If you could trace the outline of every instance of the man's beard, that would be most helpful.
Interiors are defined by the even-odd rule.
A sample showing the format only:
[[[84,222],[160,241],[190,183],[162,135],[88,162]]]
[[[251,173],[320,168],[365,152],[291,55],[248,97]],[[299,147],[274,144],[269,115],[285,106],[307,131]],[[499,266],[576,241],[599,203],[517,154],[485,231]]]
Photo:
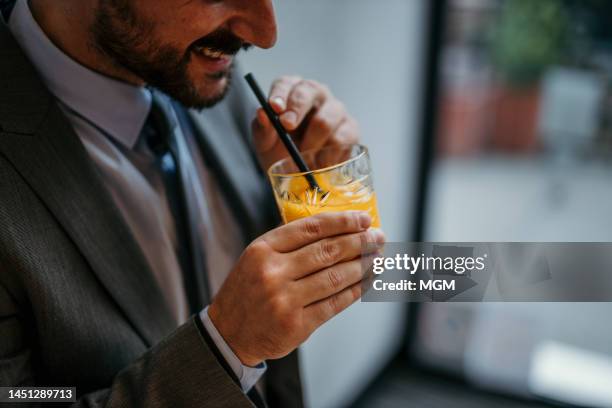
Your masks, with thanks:
[[[101,0],[99,4],[91,30],[94,46],[113,60],[114,64],[129,71],[140,78],[149,85],[167,94],[187,107],[201,109],[213,106],[224,98],[230,86],[232,67],[220,73],[201,78],[199,84],[189,76],[188,69],[195,46],[205,46],[232,55],[237,53],[241,48],[246,49],[251,47],[226,30],[216,31],[198,40],[184,53],[171,45],[165,44],[157,39],[154,24],[139,18],[128,0]],[[221,91],[207,92],[198,86],[207,81],[218,81],[226,79],[226,83]]]

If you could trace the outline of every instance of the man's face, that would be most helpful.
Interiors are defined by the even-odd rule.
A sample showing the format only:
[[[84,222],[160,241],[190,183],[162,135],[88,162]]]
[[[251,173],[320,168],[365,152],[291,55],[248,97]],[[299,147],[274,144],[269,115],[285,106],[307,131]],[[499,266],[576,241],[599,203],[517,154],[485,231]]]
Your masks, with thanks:
[[[223,98],[230,83],[233,60],[236,53],[253,45],[265,48],[273,46],[276,40],[276,24],[271,0],[99,0],[91,30],[94,46],[109,56],[118,67],[126,69],[150,85],[163,91],[188,107],[203,108],[212,106]]]

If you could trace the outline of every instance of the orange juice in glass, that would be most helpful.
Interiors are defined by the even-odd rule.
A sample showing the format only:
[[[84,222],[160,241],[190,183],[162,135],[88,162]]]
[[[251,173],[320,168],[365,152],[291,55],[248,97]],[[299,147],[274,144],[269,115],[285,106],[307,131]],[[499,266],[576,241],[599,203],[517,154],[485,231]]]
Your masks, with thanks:
[[[268,171],[269,176],[281,215],[285,223],[298,219],[325,212],[335,212],[353,210],[367,211],[372,218],[372,227],[380,228],[380,221],[375,193],[373,185],[372,172],[368,151],[365,146],[356,144],[330,147],[319,150],[306,151],[301,153],[308,167],[311,171],[307,173],[300,172],[290,156],[272,165]],[[320,189],[312,188],[306,178],[306,174],[312,174]]]

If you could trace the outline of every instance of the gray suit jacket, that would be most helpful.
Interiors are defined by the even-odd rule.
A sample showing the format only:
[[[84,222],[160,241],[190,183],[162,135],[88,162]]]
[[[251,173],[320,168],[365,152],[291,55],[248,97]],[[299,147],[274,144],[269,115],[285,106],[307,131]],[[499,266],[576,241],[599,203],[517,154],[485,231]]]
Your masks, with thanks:
[[[149,407],[252,406],[252,401],[245,396],[206,336],[197,317],[177,328],[144,257],[105,188],[80,141],[5,26],[0,19],[0,386],[49,385],[77,386],[78,407]],[[244,231],[245,243],[277,223],[272,197],[264,177],[254,161],[248,138],[246,94],[243,87],[235,85],[227,100],[213,109],[191,116],[202,142],[205,155],[217,177],[224,179],[225,192]],[[302,406],[302,400],[296,352],[283,359],[269,362],[265,379],[267,403],[271,406]]]

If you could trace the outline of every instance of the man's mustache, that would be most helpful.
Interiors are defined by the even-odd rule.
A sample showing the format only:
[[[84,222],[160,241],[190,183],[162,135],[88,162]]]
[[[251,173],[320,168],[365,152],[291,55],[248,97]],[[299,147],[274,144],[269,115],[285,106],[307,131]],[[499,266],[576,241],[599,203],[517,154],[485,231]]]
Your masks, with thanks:
[[[199,39],[192,44],[192,48],[208,48],[214,51],[221,52],[228,55],[235,55],[242,49],[247,50],[253,46],[245,42],[234,34],[227,30],[218,30],[210,34]]]

